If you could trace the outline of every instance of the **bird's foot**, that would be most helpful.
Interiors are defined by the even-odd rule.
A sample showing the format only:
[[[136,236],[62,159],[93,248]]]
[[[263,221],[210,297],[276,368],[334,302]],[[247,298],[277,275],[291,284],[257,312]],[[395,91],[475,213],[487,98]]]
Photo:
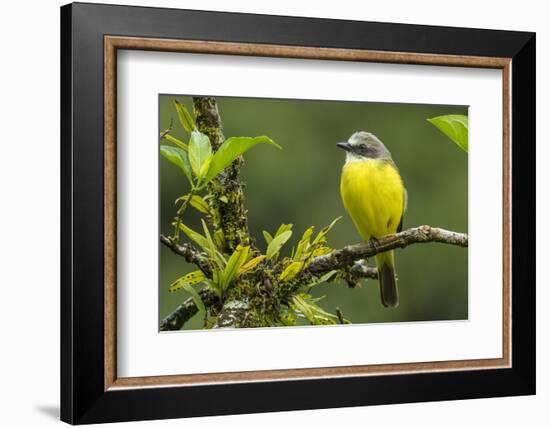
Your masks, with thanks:
[[[380,242],[376,237],[371,237],[369,240],[369,245],[370,245],[375,249],[379,248]]]

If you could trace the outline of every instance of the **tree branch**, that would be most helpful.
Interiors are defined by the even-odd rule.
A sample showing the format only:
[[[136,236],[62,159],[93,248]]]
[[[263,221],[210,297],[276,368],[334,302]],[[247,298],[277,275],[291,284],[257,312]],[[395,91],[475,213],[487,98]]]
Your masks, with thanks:
[[[207,277],[212,278],[212,271],[206,254],[200,251],[191,245],[186,243],[180,244],[175,243],[169,238],[162,234],[160,237],[161,244],[162,243],[169,248],[176,254],[182,256],[187,262],[195,264]]]
[[[310,264],[301,274],[306,274],[321,275],[332,270],[336,270],[344,268],[351,265],[355,262],[362,259],[375,256],[377,254],[398,248],[403,248],[411,244],[420,243],[437,242],[464,247],[468,247],[468,235],[439,228],[436,228],[424,225],[395,234],[384,237],[376,242],[372,241],[348,246],[335,250],[328,254],[314,258]]]
[[[355,278],[359,279],[363,278],[378,279],[378,273],[377,268],[368,266],[364,260],[356,261],[350,270],[350,274]]]
[[[160,322],[160,331],[167,331],[180,330],[186,322],[198,312],[198,310],[192,298],[188,298]],[[212,291],[205,289],[201,289],[199,294],[205,306],[209,307],[219,302],[217,297]]]
[[[352,266],[349,271],[352,276],[358,279],[363,278],[377,279],[378,275],[376,267],[369,267],[363,259],[397,248],[403,248],[412,244],[436,242],[463,247],[468,247],[468,235],[465,234],[424,225],[382,238],[376,242],[372,241],[365,243],[351,245],[335,250],[328,254],[314,258],[308,268],[303,271],[295,283],[299,289],[302,283],[299,278],[311,275],[319,276],[330,271],[342,269]],[[248,313],[248,302],[231,301],[226,303],[216,323],[215,328],[242,326],[253,327],[255,323],[253,318]],[[196,313],[197,309],[190,297],[161,322],[161,331],[181,329],[184,323]],[[197,264],[204,262],[205,255],[187,244],[179,245],[174,243],[162,235],[160,240],[176,253],[185,257],[187,261]],[[208,290],[204,289],[199,292],[206,307],[219,303],[217,297]]]

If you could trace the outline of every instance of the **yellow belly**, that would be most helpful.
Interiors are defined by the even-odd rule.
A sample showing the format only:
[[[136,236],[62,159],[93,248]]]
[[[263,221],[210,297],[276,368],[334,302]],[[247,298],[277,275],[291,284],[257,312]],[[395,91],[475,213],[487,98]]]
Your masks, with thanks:
[[[396,168],[389,163],[378,160],[360,160],[346,163],[343,168],[341,179],[341,194],[344,206],[350,215],[359,233],[364,240],[368,240],[373,237],[379,238],[396,232],[402,217],[404,208],[404,187],[400,176]]]

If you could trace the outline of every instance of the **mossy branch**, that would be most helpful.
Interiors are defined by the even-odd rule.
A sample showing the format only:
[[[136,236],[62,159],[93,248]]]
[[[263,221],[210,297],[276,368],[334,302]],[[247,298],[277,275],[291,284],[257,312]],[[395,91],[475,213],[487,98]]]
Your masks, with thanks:
[[[288,296],[295,292],[305,283],[313,277],[319,277],[328,272],[335,270],[345,271],[347,268],[354,279],[368,278],[377,279],[377,272],[376,268],[368,266],[364,260],[383,252],[415,244],[435,242],[463,247],[468,247],[468,235],[456,232],[424,225],[381,238],[381,240],[351,245],[333,251],[325,255],[316,257],[310,263],[290,284],[275,284],[276,288],[284,289],[284,294]],[[250,307],[249,301],[244,297],[240,299],[233,299],[225,303],[218,315],[214,328],[231,327],[252,327],[259,326],[258,321]],[[197,311],[192,299],[188,299],[161,322],[161,330],[176,330],[181,328],[185,322],[193,316]],[[186,244],[182,245],[177,245],[165,237],[161,237],[161,242],[171,248],[175,253],[185,257],[188,262],[195,263],[203,271],[203,255]],[[200,293],[206,307],[221,303],[212,292],[203,289]],[[275,286],[269,281],[270,288]]]
[[[248,222],[243,187],[239,179],[240,169],[244,162],[243,157],[239,156],[230,166],[226,168],[209,184],[208,189],[213,196],[209,201],[212,209],[215,214],[212,219],[214,228],[223,232],[225,246],[224,251],[230,254],[240,245],[250,245],[250,238],[248,228]],[[194,111],[198,130],[209,137],[213,152],[217,151],[225,139],[223,132],[222,121],[218,109],[216,99],[212,97],[193,97]]]

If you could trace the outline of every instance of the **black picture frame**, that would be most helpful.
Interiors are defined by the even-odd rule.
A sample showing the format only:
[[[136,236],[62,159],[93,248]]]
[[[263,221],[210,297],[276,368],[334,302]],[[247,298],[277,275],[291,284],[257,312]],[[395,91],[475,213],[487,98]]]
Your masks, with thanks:
[[[535,394],[535,389],[535,67],[535,33],[260,15],[75,3],[61,7],[61,420],[76,424],[340,407]],[[133,389],[104,390],[104,149],[104,39],[106,35],[357,49],[434,54],[501,57],[512,59],[512,240],[512,367],[503,369],[474,370],[354,377]]]

